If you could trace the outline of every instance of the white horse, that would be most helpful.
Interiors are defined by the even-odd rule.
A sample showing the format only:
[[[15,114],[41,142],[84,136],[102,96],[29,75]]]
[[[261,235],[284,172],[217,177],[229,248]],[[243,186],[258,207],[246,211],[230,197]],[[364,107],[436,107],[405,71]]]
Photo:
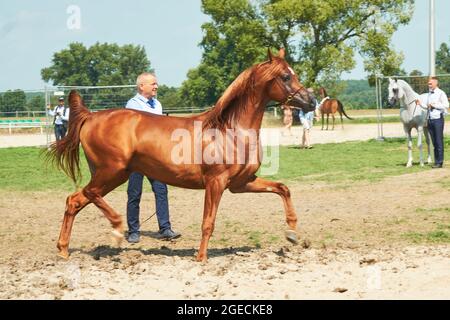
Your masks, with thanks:
[[[413,162],[412,151],[412,139],[411,132],[414,127],[418,133],[418,140],[417,144],[420,151],[420,165],[424,167],[422,141],[422,133],[424,133],[427,145],[428,156],[427,161],[430,165],[432,161],[430,150],[430,137],[427,125],[427,120],[428,110],[426,106],[427,94],[420,95],[415,92],[405,80],[389,79],[389,85],[388,89],[389,93],[389,104],[392,106],[399,102],[400,102],[400,116],[408,142],[408,161],[405,167],[411,167]]]

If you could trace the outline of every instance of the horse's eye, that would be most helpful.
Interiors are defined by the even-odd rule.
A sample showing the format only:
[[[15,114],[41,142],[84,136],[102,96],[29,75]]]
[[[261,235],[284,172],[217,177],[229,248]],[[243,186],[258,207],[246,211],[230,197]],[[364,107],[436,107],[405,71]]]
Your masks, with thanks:
[[[281,76],[281,79],[285,82],[290,81],[291,79],[291,75],[289,74],[285,74]]]

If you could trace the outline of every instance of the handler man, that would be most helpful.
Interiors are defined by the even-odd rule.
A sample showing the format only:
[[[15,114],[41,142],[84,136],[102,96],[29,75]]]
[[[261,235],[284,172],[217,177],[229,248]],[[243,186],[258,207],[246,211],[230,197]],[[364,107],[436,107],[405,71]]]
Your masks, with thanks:
[[[444,124],[444,117],[448,110],[449,106],[449,102],[446,93],[438,87],[438,81],[437,77],[430,77],[428,83],[429,91],[427,99],[428,115],[428,126],[434,149],[434,158],[435,162],[432,168],[442,168],[444,160],[444,144],[443,140]]]
[[[142,73],[136,80],[138,94],[127,102],[126,108],[162,115],[162,108],[161,104],[156,98],[158,86],[156,76],[150,73]],[[140,202],[142,193],[143,181],[143,174],[134,171],[129,178],[127,193],[128,197],[127,206],[127,221],[129,230],[128,235],[128,242],[133,243],[139,242],[140,234],[139,230],[140,226],[139,220]],[[168,195],[168,190],[166,184],[156,180],[148,178],[155,196],[156,204],[156,213],[158,221],[160,238],[168,240],[178,238],[181,234],[172,230],[169,216]]]

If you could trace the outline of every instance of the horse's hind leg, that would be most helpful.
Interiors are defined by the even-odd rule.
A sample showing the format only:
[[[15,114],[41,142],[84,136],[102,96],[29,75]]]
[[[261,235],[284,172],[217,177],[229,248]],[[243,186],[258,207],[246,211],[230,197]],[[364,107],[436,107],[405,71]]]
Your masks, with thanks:
[[[58,255],[66,259],[69,257],[68,248],[72,228],[74,219],[77,213],[86,206],[90,202],[88,198],[81,192],[83,191],[79,191],[74,193],[67,197],[66,202],[66,207],[63,221],[57,245],[59,251]]]
[[[287,240],[297,245],[298,241],[296,232],[297,224],[297,216],[291,200],[290,191],[287,186],[281,183],[275,182],[270,181],[255,177],[255,179],[241,186],[233,186],[228,189],[233,193],[253,192],[258,193],[275,193],[281,196],[283,200],[288,228],[285,233]]]
[[[344,129],[343,122],[343,115],[340,111],[341,126],[342,129]]]
[[[102,211],[105,216],[110,222],[113,228],[112,234],[117,245],[119,246],[124,237],[123,234],[124,231],[122,218],[116,211],[109,206],[103,198],[106,194],[113,190],[127,180],[129,176],[129,171],[112,168],[105,168],[103,169],[98,169],[88,185],[83,190],[84,193],[89,200],[91,202]]]
[[[334,130],[335,126],[335,116],[333,112],[332,117],[332,130]]]

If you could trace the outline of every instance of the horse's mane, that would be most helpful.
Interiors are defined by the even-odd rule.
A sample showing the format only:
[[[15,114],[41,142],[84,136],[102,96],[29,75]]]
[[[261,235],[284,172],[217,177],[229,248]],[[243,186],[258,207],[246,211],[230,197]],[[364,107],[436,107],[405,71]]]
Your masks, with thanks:
[[[219,99],[213,108],[207,111],[205,120],[203,125],[204,129],[213,128],[223,129],[232,127],[246,111],[248,106],[254,103],[253,98],[254,98],[253,91],[259,84],[269,82],[286,67],[283,59],[273,57],[271,62],[269,61],[250,67],[241,73],[230,85]],[[258,78],[256,78],[256,74],[261,68],[265,68],[259,72]]]
[[[397,83],[401,85],[405,88],[405,87],[410,89],[408,90],[411,90],[412,94],[417,97],[420,96],[411,86],[409,83],[404,80],[400,79],[396,79]]]

